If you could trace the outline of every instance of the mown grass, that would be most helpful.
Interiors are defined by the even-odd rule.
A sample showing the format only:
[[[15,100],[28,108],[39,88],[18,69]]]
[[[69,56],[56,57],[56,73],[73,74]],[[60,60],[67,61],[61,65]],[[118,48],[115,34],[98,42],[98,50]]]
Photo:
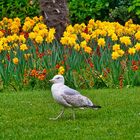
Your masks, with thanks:
[[[102,109],[95,111],[90,109],[82,110],[76,109],[76,121],[72,120],[71,110],[67,110],[62,118],[56,121],[49,120],[49,118],[57,115],[60,111],[61,107],[54,102],[51,95],[50,91],[27,91],[15,93],[0,93],[0,139],[3,140],[129,140],[140,139],[140,88],[134,88],[130,89],[111,89],[89,90],[82,90],[81,92],[92,100],[97,104],[102,106]]]

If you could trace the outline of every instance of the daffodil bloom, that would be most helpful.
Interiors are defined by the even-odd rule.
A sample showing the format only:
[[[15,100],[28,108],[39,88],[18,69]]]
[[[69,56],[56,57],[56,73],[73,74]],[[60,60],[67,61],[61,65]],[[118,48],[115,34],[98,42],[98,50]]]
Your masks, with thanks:
[[[119,53],[115,51],[116,52],[112,52],[112,59],[115,60],[119,57],[120,57]]]
[[[73,28],[74,28],[74,33],[78,34],[82,32],[80,28],[80,25],[79,24],[75,24]]]
[[[108,33],[104,30],[101,30],[100,33],[101,36],[105,37],[107,34]]]
[[[25,37],[23,36],[25,35],[20,35],[19,37],[19,41],[23,43],[27,42],[26,41]]]
[[[60,41],[62,45],[68,45],[68,43],[69,37],[61,37],[61,40]]]
[[[85,46],[84,51],[89,54],[92,52],[92,48],[88,47],[86,47]]]
[[[28,20],[26,17],[22,30],[23,29],[23,31],[27,32],[32,29],[35,23],[34,20],[31,19],[29,18]],[[27,19],[27,20],[26,20]]]
[[[12,36],[10,35],[8,36],[7,36],[6,40],[7,38],[7,42],[11,43],[10,42],[12,43],[14,40]]]
[[[131,45],[131,41],[129,36],[122,36],[124,37],[120,37],[120,41],[121,43],[127,45],[125,46]]]
[[[55,29],[53,28],[49,30],[48,34],[46,39],[47,43],[51,43],[55,38]]]
[[[88,23],[88,24],[92,25],[96,24],[95,23],[94,19],[90,19]]]
[[[34,39],[36,38],[37,34],[36,32],[30,32],[29,34],[29,38],[33,40]]]
[[[136,50],[139,51],[140,51],[140,43],[137,43],[135,46]]]
[[[117,41],[118,39],[117,35],[114,33],[113,33],[111,37],[112,41]]]
[[[117,51],[121,58],[123,56],[125,52],[121,49],[119,50],[117,50]]]
[[[104,47],[105,45],[105,39],[104,38],[100,38],[99,40],[98,38],[98,45]]]
[[[82,37],[88,42],[90,39],[90,35],[85,33],[81,33],[81,37]]]
[[[40,16],[39,19],[41,21],[43,21],[43,16]]]
[[[4,34],[1,30],[0,33],[0,38],[4,36]]]
[[[78,51],[80,50],[80,45],[78,44],[77,43],[74,47],[75,50]]]
[[[66,31],[70,33],[74,33],[74,27],[73,29],[72,25],[69,25],[66,29]]]
[[[58,70],[58,74],[59,74],[63,75],[65,71],[64,67],[62,66],[60,66]]]
[[[49,36],[48,35],[48,30],[46,29],[42,29],[38,31],[38,35],[42,36],[43,37]]]
[[[133,47],[128,49],[128,53],[131,55],[134,55],[136,53],[136,49]]]
[[[140,40],[140,31],[139,31],[135,34],[135,38],[138,40]]]
[[[13,43],[13,48],[19,47],[18,46],[18,44],[17,43]]]
[[[43,40],[42,36],[38,35],[35,39],[35,41],[39,44],[40,44],[44,41]]]
[[[19,61],[20,60],[16,57],[14,58],[13,59],[13,63],[17,65]]]
[[[16,22],[12,22],[12,24],[10,28],[12,33],[16,33],[15,34],[19,32],[19,27]]]
[[[2,45],[1,44],[0,47],[0,54],[4,49]]]
[[[73,46],[76,44],[76,39],[74,38],[69,38],[68,43],[68,45],[72,47]]]
[[[24,57],[26,61],[31,57],[31,54],[27,53],[28,54],[24,54]]]
[[[113,51],[121,50],[120,49],[120,44],[117,44],[113,45]]]
[[[12,40],[14,40],[14,42],[15,42],[19,40],[19,38],[17,34],[13,34],[15,35],[12,35]]]
[[[81,31],[84,31],[86,27],[85,23],[81,23],[80,26]]]
[[[85,48],[87,46],[87,42],[85,40],[80,43],[81,48]]]
[[[46,29],[48,27],[43,23],[40,22],[35,25],[38,26],[40,30],[42,29]]]
[[[23,51],[27,50],[28,48],[26,44],[22,44],[21,46],[20,44],[20,50]]]
[[[39,30],[39,26],[36,25],[33,29],[34,32],[39,32],[40,28]]]
[[[36,16],[32,18],[34,19],[33,20],[36,22],[40,21],[38,20],[40,19]]]

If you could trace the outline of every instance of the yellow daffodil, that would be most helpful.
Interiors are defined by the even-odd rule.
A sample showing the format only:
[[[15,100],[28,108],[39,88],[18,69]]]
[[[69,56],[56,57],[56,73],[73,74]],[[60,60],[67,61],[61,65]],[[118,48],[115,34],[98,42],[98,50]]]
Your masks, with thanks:
[[[85,33],[81,33],[81,37],[82,37],[88,42],[90,39],[90,35]]]
[[[13,63],[17,65],[19,61],[20,60],[16,57],[14,58],[13,59]]]
[[[115,51],[116,52],[112,52],[112,59],[115,60],[119,57],[120,57],[119,53]]]
[[[25,37],[23,36],[25,35],[20,35],[19,38],[20,43],[25,43],[26,41]]]
[[[127,45],[125,46],[131,45],[131,40],[129,36],[122,36],[124,37],[120,37],[120,41],[121,43]]]
[[[140,40],[140,31],[139,31],[135,34],[135,38],[138,40]]]
[[[139,51],[140,51],[140,43],[137,43],[135,46],[136,50]]]
[[[113,33],[111,37],[112,41],[117,41],[118,39],[117,35],[114,33]]]
[[[92,52],[92,48],[88,47],[86,47],[85,46],[84,51],[89,54]]]
[[[4,49],[2,45],[1,44],[0,47],[0,54]]]
[[[58,70],[58,74],[63,75],[65,71],[64,67],[62,66],[60,66]]]
[[[47,43],[51,43],[55,38],[55,29],[53,28],[49,30],[48,34],[46,39]]]
[[[81,50],[80,49],[80,45],[79,44],[75,44],[74,49],[77,51]]]
[[[121,58],[123,56],[125,52],[121,49],[119,50],[117,50],[117,51]]]
[[[131,55],[134,55],[136,51],[137,50],[133,47],[128,49],[128,53]]]
[[[28,48],[26,44],[22,44],[21,46],[20,44],[20,50],[23,51],[27,50]]]
[[[37,34],[36,32],[30,32],[29,34],[29,38],[33,40],[34,39],[36,38]]]
[[[106,46],[105,45],[105,39],[104,38],[100,38],[99,40],[98,38],[98,45],[102,47]]]
[[[28,54],[24,54],[24,57],[26,61],[31,57],[31,54],[27,53]]]
[[[42,36],[38,35],[37,35],[35,39],[35,41],[39,44],[40,44],[44,41],[43,40]]]
[[[4,34],[1,30],[0,33],[0,38],[4,36]]]
[[[81,48],[85,48],[87,46],[87,42],[85,40],[80,43]]]
[[[70,33],[74,33],[74,27],[73,29],[72,25],[69,25],[66,29],[66,31]]]
[[[120,50],[120,44],[116,44],[111,47],[113,47],[113,51],[117,51]]]

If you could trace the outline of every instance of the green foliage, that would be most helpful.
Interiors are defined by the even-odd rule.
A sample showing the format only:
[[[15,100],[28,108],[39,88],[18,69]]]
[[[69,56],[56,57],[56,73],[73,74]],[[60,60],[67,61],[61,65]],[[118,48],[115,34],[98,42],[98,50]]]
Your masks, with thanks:
[[[109,14],[109,21],[116,21],[122,24],[123,24],[131,18],[135,23],[138,23],[139,22],[139,18],[134,10],[134,9],[136,10],[134,3],[133,5],[134,1],[132,0],[114,0],[110,3]]]
[[[38,0],[33,0],[32,2],[28,0],[4,0],[0,1],[0,20],[4,17],[13,18],[18,17],[22,20],[26,18],[27,16],[32,17],[39,15],[39,5]]]
[[[79,22],[77,23],[85,22],[92,18],[100,20],[103,20],[116,21],[122,24],[123,24],[128,20],[131,18],[136,23],[138,23],[140,18],[140,0],[101,0],[69,0],[70,17],[73,24]]]
[[[70,14],[71,20],[73,23],[78,22],[76,23],[83,22],[87,21],[92,18],[96,19],[100,19],[107,18],[108,9],[109,7],[109,2],[111,1],[105,0],[89,0],[91,1],[87,0],[70,0],[69,2]]]
[[[130,12],[132,12],[139,17],[137,18],[140,18],[140,0],[132,0],[131,6],[128,8],[129,13]]]
[[[140,0],[68,0],[69,9],[71,22],[74,24],[83,22],[86,23],[89,19],[93,18],[95,19],[102,20],[117,21],[122,24],[124,24],[127,20],[131,18],[132,19],[136,22],[134,23],[139,23],[140,15]],[[4,0],[0,1],[0,20],[4,17],[13,18],[18,17],[22,19],[22,22],[24,18],[28,16],[31,17],[38,16],[40,13],[39,1],[37,0]]]

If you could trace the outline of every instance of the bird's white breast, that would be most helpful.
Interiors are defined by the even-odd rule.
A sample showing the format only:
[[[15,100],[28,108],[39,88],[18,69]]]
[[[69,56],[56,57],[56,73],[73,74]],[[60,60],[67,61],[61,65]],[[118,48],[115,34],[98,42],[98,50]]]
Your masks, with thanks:
[[[60,94],[61,96],[61,92],[63,85],[59,83],[55,84],[53,84],[51,88],[51,91],[54,99],[59,102],[59,101],[61,97]]]

